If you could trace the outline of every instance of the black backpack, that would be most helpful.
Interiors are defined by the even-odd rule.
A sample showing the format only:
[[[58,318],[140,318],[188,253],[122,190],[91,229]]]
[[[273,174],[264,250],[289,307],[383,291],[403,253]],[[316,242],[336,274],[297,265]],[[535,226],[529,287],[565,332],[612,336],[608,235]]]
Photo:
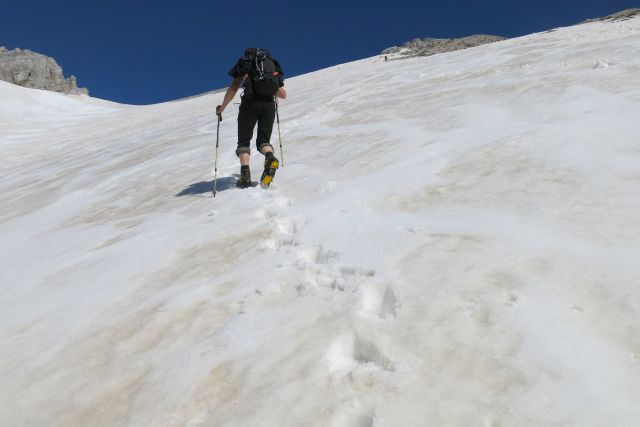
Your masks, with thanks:
[[[274,97],[277,93],[279,88],[280,76],[279,68],[266,49],[247,49],[245,56],[246,60],[250,61],[248,71],[248,76],[250,80],[250,91],[252,95],[263,97]]]

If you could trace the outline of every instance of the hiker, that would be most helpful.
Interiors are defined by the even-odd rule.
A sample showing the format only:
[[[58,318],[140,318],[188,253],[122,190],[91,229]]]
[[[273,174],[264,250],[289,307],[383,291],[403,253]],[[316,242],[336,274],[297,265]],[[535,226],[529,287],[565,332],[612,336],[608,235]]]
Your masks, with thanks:
[[[251,150],[250,145],[256,123],[258,124],[256,143],[257,150],[265,156],[264,171],[261,178],[261,183],[265,188],[270,184],[279,165],[279,160],[274,156],[273,147],[270,142],[277,106],[275,97],[286,99],[286,92],[284,88],[283,71],[277,60],[273,59],[266,49],[254,48],[248,48],[229,72],[233,79],[224,97],[222,104],[216,107],[216,114],[221,116],[227,106],[234,98],[241,84],[243,88],[238,117],[238,145],[236,152],[241,164],[241,171],[238,186],[244,188],[251,186],[251,178],[249,166]]]
[[[384,61],[387,62],[388,60],[388,58],[385,54],[384,59]]]

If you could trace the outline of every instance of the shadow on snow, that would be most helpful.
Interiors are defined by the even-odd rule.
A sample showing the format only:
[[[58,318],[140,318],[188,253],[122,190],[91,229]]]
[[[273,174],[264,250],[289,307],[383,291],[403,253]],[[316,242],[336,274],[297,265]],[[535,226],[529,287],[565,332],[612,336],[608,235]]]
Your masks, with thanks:
[[[191,184],[187,187],[175,195],[177,197],[193,195],[199,195],[207,193],[211,194],[213,190],[213,181],[202,181],[195,183]],[[231,177],[222,177],[217,179],[216,190],[218,192],[224,191],[236,187],[237,178],[235,176]]]

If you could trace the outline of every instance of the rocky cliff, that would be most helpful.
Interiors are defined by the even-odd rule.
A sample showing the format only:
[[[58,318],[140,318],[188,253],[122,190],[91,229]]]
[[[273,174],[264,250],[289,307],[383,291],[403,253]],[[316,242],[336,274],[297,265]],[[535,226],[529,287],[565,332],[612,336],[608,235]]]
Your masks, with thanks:
[[[87,88],[78,88],[75,76],[65,78],[62,69],[53,58],[28,50],[17,49],[9,50],[0,46],[0,79],[24,87],[48,90],[68,94],[88,94]]]
[[[475,35],[466,37],[454,39],[449,39],[427,38],[421,39],[417,38],[406,43],[401,46],[397,46],[391,47],[382,51],[382,55],[399,54],[407,57],[418,56],[428,56],[439,53],[449,52],[503,40],[505,40],[505,37],[486,35]]]

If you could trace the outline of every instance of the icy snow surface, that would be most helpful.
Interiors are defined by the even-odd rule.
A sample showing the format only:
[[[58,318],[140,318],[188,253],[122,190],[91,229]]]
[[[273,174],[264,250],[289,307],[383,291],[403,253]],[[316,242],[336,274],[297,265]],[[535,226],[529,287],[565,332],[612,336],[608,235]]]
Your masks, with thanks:
[[[386,62],[374,57],[287,80],[290,97],[280,105],[285,160],[270,190],[232,188],[238,168],[235,150],[237,104],[230,108],[222,121],[217,198],[210,194],[216,129],[214,109],[222,93],[158,105],[135,107],[21,88],[0,81],[0,426],[519,426],[524,425],[635,426],[640,416],[640,19],[612,23],[589,23],[438,56]],[[259,178],[262,155],[251,158],[254,179]]]

